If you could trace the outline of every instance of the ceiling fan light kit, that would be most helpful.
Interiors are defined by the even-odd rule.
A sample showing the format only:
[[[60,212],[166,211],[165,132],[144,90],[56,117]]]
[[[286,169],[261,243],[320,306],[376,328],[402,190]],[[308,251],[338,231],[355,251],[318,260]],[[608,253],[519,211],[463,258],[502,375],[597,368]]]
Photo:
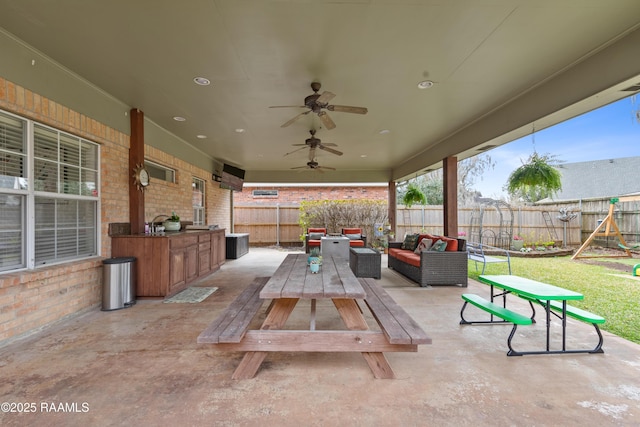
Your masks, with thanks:
[[[333,92],[326,91],[319,93],[321,86],[321,82],[311,82],[311,88],[314,93],[305,97],[303,106],[271,106],[268,108],[306,108],[307,110],[295,116],[280,126],[284,128],[289,126],[304,116],[310,113],[316,114],[326,129],[331,130],[335,128],[336,124],[326,111],[366,115],[369,109],[361,107],[338,105],[333,105],[328,103],[336,96]],[[328,152],[335,155],[341,156],[343,153],[328,146],[336,146],[334,143],[322,144],[320,139],[315,137],[316,130],[312,129],[310,131],[311,137],[305,140],[305,144],[292,144],[295,146],[303,146],[291,152],[286,153],[285,156],[299,151],[309,147],[308,160],[306,166],[295,167],[290,169],[301,169],[316,170],[323,173],[323,169],[335,170],[335,168],[320,166],[315,159],[316,155],[318,149]]]
[[[358,114],[366,114],[369,110],[364,107],[360,107],[337,105],[332,105],[328,103],[337,95],[325,90],[322,94],[318,93],[321,87],[321,83],[317,82],[311,82],[311,89],[315,92],[311,95],[305,97],[303,106],[271,106],[268,108],[308,108],[308,111],[300,113],[280,126],[283,127],[288,127],[303,116],[312,112],[318,116],[325,127],[330,130],[335,128],[336,125],[326,111],[336,112],[340,112]]]
[[[337,169],[331,167],[321,166],[317,162],[312,160],[312,161],[307,162],[306,166],[304,166],[294,167],[290,169],[311,170],[317,171],[323,174],[324,170],[335,170]]]
[[[311,137],[306,139],[304,144],[291,144],[294,146],[301,146],[302,148],[297,149],[291,152],[285,154],[285,156],[291,154],[309,147],[309,160],[314,161],[317,148],[339,156],[343,155],[343,153],[335,149],[328,147],[331,146],[335,147],[337,144],[330,143],[322,144],[321,140],[315,137],[316,130],[312,129],[310,131]]]

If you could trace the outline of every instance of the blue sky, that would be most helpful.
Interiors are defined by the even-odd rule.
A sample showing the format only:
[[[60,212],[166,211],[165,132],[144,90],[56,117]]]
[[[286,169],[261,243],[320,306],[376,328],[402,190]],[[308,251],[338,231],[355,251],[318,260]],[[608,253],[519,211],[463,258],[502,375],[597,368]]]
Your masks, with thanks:
[[[535,133],[535,150],[540,154],[554,154],[557,160],[569,163],[627,157],[640,156],[640,124],[635,117],[636,111],[640,109],[640,99],[626,98],[554,126]],[[477,179],[474,186],[485,197],[498,198],[506,193],[501,191],[511,172],[521,165],[534,150],[533,136],[529,135],[487,152],[496,164],[494,169],[485,173],[481,179]]]

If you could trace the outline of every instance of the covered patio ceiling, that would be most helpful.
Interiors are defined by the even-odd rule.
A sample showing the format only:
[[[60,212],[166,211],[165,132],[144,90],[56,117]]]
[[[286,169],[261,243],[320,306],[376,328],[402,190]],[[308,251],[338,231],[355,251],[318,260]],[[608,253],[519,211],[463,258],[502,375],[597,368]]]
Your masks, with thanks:
[[[640,3],[636,0],[344,0],[218,0],[156,1],[0,0],[0,50],[6,39],[17,40],[34,53],[22,63],[0,63],[0,75],[128,133],[127,112],[133,107],[143,111],[147,119],[182,140],[180,144],[163,145],[148,134],[146,143],[214,171],[224,162],[245,169],[248,182],[375,182],[398,181],[441,166],[441,160],[452,155],[464,159],[532,132],[546,127],[640,91]],[[368,108],[367,115],[328,112],[336,127],[330,131],[317,114],[306,114],[287,127],[280,126],[307,109],[301,108],[314,80],[336,96],[329,103]],[[112,114],[74,86],[57,80],[43,85],[42,75],[53,71],[67,74],[119,102],[123,114]],[[341,156],[317,149],[315,159],[321,165],[337,169],[325,172],[292,170],[309,162],[309,151],[292,146],[304,142],[312,128],[323,143],[345,154]],[[202,87],[193,82],[196,77],[205,77],[212,84]],[[433,81],[431,88],[418,89],[419,81]]]

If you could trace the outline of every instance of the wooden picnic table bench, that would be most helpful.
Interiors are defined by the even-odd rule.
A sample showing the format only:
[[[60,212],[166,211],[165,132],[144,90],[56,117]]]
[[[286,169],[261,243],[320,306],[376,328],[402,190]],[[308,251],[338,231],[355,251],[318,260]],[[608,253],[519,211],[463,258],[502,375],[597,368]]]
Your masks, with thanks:
[[[367,295],[364,301],[368,307],[385,335],[391,344],[431,344],[431,340],[426,333],[408,313],[392,299],[386,291],[378,284],[371,280],[361,278],[359,280]]]
[[[329,257],[324,259],[320,274],[311,274],[306,264],[306,255],[289,254],[271,278],[257,278],[232,302],[228,308],[199,335],[197,342],[212,344],[216,350],[231,351],[246,351],[245,355],[233,374],[232,379],[245,379],[254,377],[268,352],[358,352],[362,354],[376,378],[396,378],[383,352],[416,352],[418,344],[428,344],[432,341],[409,314],[392,299],[382,287],[370,280],[356,278],[344,259]],[[333,302],[346,328],[335,330],[315,330],[316,299],[328,299]],[[309,329],[284,329],[285,323],[301,298],[311,300]],[[260,329],[249,329],[252,320],[266,299],[271,301],[266,317]],[[378,323],[380,330],[370,329],[357,300],[365,303]]]
[[[197,338],[197,343],[239,343],[244,336],[252,320],[262,306],[264,300],[260,299],[259,294],[263,287],[269,279],[269,277],[257,277],[243,291]]]

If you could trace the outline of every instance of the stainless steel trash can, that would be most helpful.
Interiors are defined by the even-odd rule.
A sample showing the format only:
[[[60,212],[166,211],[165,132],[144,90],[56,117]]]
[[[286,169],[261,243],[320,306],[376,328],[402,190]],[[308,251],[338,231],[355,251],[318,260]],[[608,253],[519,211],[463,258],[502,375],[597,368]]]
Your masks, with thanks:
[[[135,257],[115,257],[103,260],[103,284],[102,307],[103,311],[115,310],[125,308],[135,304],[135,299],[136,295],[135,288]]]

